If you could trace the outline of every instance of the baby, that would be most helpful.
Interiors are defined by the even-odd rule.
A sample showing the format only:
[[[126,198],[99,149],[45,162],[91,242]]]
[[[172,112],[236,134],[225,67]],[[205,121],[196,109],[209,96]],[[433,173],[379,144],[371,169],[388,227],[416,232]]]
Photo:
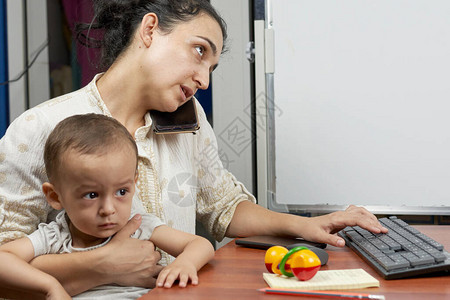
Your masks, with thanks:
[[[4,297],[15,297],[15,295],[44,295],[48,299],[71,299],[63,287],[55,278],[33,267],[29,263],[34,257],[45,254],[66,253],[91,250],[103,246],[108,243],[113,235],[123,228],[131,217],[142,218],[141,228],[132,236],[141,239],[149,239],[159,248],[177,258],[160,272],[156,283],[158,287],[171,287],[175,280],[179,279],[179,286],[185,287],[190,279],[193,285],[198,284],[197,271],[213,257],[214,250],[210,242],[204,238],[173,229],[165,225],[155,216],[145,213],[139,200],[133,201],[137,176],[137,147],[134,140],[125,127],[113,118],[97,114],[73,115],[60,122],[49,136],[45,145],[44,160],[49,182],[45,182],[42,188],[49,204],[56,210],[61,210],[54,222],[40,224],[37,231],[24,238],[13,241],[0,247],[0,286],[12,291],[17,290],[21,293],[0,295]],[[148,292],[148,288],[124,287],[109,285],[98,287],[78,295],[74,298],[117,299],[135,299]],[[141,215],[134,215],[134,211],[140,211]]]

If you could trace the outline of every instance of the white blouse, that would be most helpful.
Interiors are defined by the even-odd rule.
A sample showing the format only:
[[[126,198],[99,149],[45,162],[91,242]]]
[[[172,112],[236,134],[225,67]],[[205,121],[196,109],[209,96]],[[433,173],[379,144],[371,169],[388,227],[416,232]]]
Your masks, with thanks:
[[[135,132],[135,137],[138,147],[139,160],[138,165],[138,179],[134,200],[141,202],[147,212],[154,214],[170,227],[195,234],[195,218],[201,221],[207,230],[218,240],[222,240],[236,208],[241,201],[248,200],[256,202],[254,198],[236,178],[224,168],[218,154],[218,148],[215,135],[200,104],[195,99],[198,111],[200,128],[195,135],[191,133],[160,135],[154,134],[149,113],[145,115],[145,125]],[[43,148],[48,135],[58,122],[69,116],[77,114],[96,113],[111,116],[96,87],[96,82],[102,74],[98,74],[87,86],[77,91],[47,101],[25,112],[10,125],[5,135],[0,141],[0,244],[29,234],[36,230],[39,223],[53,221],[57,213],[47,203],[41,188],[42,183],[48,180],[45,171],[43,156]]]

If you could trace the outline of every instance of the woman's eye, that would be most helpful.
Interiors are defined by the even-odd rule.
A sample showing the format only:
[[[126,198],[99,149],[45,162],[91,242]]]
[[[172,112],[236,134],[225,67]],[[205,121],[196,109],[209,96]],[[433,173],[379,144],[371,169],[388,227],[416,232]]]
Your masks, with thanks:
[[[201,56],[205,55],[204,54],[204,47],[200,46],[196,46],[195,48],[196,50],[200,55]]]
[[[125,196],[127,193],[127,189],[120,189],[116,192],[116,196]]]
[[[89,192],[91,193],[87,193],[84,197],[84,198],[89,199],[94,199],[98,197],[98,193],[94,192]]]

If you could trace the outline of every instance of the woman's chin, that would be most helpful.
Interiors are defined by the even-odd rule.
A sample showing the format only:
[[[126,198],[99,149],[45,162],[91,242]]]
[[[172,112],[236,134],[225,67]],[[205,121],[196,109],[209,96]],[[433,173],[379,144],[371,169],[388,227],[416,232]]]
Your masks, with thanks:
[[[173,102],[169,104],[164,107],[166,113],[167,112],[173,112],[177,110],[182,104]]]
[[[168,113],[175,112],[178,108],[178,107],[174,107],[174,108],[167,109],[166,112],[170,112]]]

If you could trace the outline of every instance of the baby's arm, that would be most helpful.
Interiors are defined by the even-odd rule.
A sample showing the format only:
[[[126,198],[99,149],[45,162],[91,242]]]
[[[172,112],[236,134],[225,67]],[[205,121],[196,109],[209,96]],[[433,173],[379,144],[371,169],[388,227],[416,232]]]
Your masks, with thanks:
[[[54,277],[31,266],[29,263],[34,257],[34,249],[30,240],[26,237],[8,243],[0,247],[0,297],[17,298],[29,297],[32,294],[34,297],[43,296],[47,299],[72,299],[69,295],[58,281]]]
[[[165,225],[161,225],[155,229],[150,239],[159,248],[176,257],[174,261],[160,272],[156,284],[159,287],[163,287],[170,288],[176,279],[179,279],[179,287],[185,287],[190,278],[192,285],[198,285],[197,271],[207,263],[214,255],[214,249],[211,243],[205,238],[176,230]]]

